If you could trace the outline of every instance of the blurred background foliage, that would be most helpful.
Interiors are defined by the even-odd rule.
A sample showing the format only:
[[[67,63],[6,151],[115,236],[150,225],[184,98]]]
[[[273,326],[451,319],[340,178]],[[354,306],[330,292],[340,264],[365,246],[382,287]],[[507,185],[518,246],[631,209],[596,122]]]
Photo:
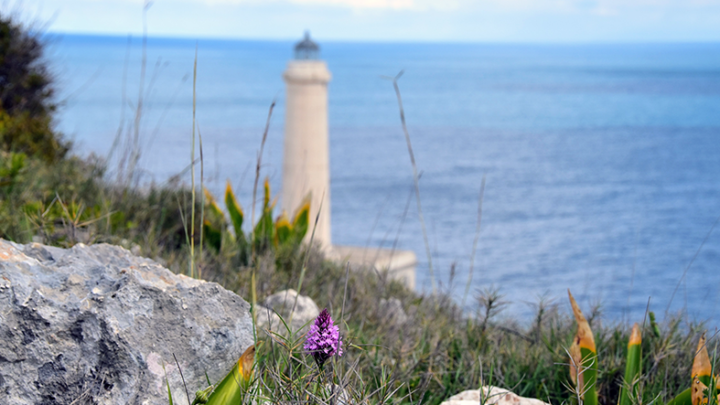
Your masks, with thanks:
[[[53,77],[43,58],[44,45],[40,33],[15,21],[9,16],[0,14],[0,141],[3,150],[23,153],[31,157],[41,159],[46,162],[55,162],[64,157],[71,145],[63,139],[62,135],[53,130],[52,115],[57,107],[54,101]]]

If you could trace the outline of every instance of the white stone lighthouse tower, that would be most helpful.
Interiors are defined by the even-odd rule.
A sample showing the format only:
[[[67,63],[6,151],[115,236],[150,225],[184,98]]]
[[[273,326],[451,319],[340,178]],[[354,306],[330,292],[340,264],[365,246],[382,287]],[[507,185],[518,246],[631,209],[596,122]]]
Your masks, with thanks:
[[[327,88],[331,75],[324,61],[319,60],[319,46],[310,39],[308,31],[304,39],[295,45],[295,58],[290,61],[283,77],[286,83],[286,108],[282,192],[282,207],[291,217],[308,195],[311,199],[310,225],[306,238],[308,242],[318,210],[321,209],[314,239],[324,250],[331,246],[329,141],[328,130],[328,97]]]

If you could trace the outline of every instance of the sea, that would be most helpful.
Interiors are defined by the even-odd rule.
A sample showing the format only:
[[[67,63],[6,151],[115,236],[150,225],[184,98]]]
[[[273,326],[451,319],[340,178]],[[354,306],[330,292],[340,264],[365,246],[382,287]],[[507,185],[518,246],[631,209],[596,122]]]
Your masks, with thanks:
[[[332,42],[317,39],[332,76],[329,88],[332,238],[335,244],[414,250],[418,258],[416,290],[431,294],[433,286],[450,294],[471,313],[480,308],[478,297],[492,290],[502,295],[504,315],[529,320],[540,303],[568,312],[567,288],[587,311],[595,305],[608,322],[642,322],[648,308],[661,319],[681,313],[687,321],[704,321],[714,328],[720,321],[720,137],[720,43],[574,44]],[[59,110],[56,126],[74,142],[76,154],[104,156],[110,163],[109,177],[124,145],[131,143],[141,152],[136,181],[161,185],[177,174],[188,183],[192,148],[193,86],[196,92],[195,113],[198,138],[202,136],[204,183],[218,196],[229,179],[245,207],[250,207],[255,166],[271,104],[276,101],[262,158],[262,177],[268,177],[276,195],[281,183],[285,92],[282,74],[293,55],[293,41],[277,41],[124,37],[52,34],[46,57],[56,78]],[[429,247],[425,245],[413,188],[413,173],[392,80],[396,76],[419,175],[419,190]]]

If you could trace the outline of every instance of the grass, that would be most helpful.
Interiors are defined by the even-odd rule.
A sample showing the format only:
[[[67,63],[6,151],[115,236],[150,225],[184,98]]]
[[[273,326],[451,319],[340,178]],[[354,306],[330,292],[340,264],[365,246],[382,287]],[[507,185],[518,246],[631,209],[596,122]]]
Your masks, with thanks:
[[[270,249],[258,253],[248,264],[239,259],[234,246],[225,246],[218,251],[207,248],[188,254],[191,244],[200,245],[200,235],[194,234],[190,243],[186,230],[192,192],[177,176],[162,184],[137,185],[107,180],[105,161],[94,156],[86,159],[70,156],[55,163],[27,157],[19,169],[11,167],[19,160],[3,151],[0,176],[0,237],[25,243],[35,240],[43,243],[67,247],[74,244],[106,242],[140,250],[140,254],[157,260],[178,274],[190,270],[190,259],[196,263],[196,272],[248,299],[255,294],[259,302],[272,293],[302,285],[302,293],[311,296],[320,307],[327,307],[339,322],[346,344],[345,355],[330,368],[331,376],[345,384],[349,395],[376,403],[418,403],[437,404],[455,393],[488,384],[507,388],[523,396],[534,397],[556,404],[575,401],[568,384],[567,353],[576,327],[566,306],[547,301],[538,303],[533,323],[525,324],[504,317],[502,294],[491,289],[475,293],[475,311],[464,313],[446,290],[433,295],[421,295],[371,269],[351,271],[325,259],[319,251]],[[650,322],[644,324],[642,350],[645,367],[642,376],[642,404],[657,398],[664,403],[690,385],[690,371],[696,343],[704,327],[670,315],[661,326],[657,337]],[[258,373],[266,387],[265,394],[286,402],[298,401],[313,376],[312,364],[300,348],[301,336],[272,336],[258,330]],[[596,340],[599,360],[598,391],[600,403],[611,403],[618,397],[623,377],[629,326],[603,319],[598,307],[587,312]],[[383,318],[382,299],[398,298],[409,319],[401,324]],[[293,367],[300,367],[292,373],[305,376],[288,386],[284,379]],[[203,209],[196,200],[195,211]]]
[[[350,271],[325,259],[318,250],[266,250],[247,266],[240,263],[231,247],[217,251],[205,248],[195,260],[205,279],[215,281],[248,299],[255,286],[258,302],[273,293],[302,284],[302,293],[312,297],[321,308],[326,306],[337,319],[346,343],[345,354],[332,369],[337,381],[344,381],[351,395],[376,403],[392,402],[437,404],[455,393],[487,384],[508,388],[522,396],[535,397],[554,404],[573,402],[572,392],[566,388],[569,378],[566,353],[576,329],[567,306],[548,302],[538,303],[534,322],[525,325],[503,316],[502,295],[492,290],[477,293],[474,313],[464,313],[446,290],[433,295],[421,295],[388,278],[386,274],[367,270]],[[188,212],[191,191],[176,178],[166,183],[141,187],[116,184],[105,180],[102,160],[70,157],[52,165],[30,158],[12,179],[12,188],[4,181],[0,209],[2,237],[20,242],[38,241],[59,246],[102,242],[139,247],[142,255],[154,258],[175,272],[185,272],[189,267],[188,247],[180,211]],[[649,321],[644,324],[642,350],[644,359],[642,403],[649,403],[656,397],[665,402],[690,385],[690,369],[697,339],[705,326],[670,317],[660,327],[660,336],[656,336]],[[599,359],[598,392],[601,404],[617,399],[623,376],[629,326],[603,319],[598,308],[586,312],[595,335]],[[299,336],[287,337],[292,356],[279,349],[281,345],[264,331],[258,331],[258,373],[278,399],[293,402],[292,392],[276,380],[286,374],[288,358],[303,359],[310,374],[312,365],[296,344]],[[382,317],[381,299],[398,298],[409,319],[400,325]],[[11,164],[9,154],[3,153],[3,165]]]

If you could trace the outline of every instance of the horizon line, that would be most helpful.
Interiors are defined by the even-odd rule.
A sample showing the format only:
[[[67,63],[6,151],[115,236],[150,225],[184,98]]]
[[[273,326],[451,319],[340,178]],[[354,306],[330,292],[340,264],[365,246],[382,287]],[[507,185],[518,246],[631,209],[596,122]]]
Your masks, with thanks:
[[[450,44],[469,45],[474,44],[483,45],[684,45],[707,45],[720,44],[720,39],[714,40],[670,40],[666,39],[632,40],[547,40],[540,41],[526,40],[503,40],[499,39],[489,40],[425,39],[360,39],[342,38],[318,39],[314,37],[317,42],[324,43],[359,43],[382,44]],[[301,34],[294,38],[242,37],[204,36],[194,36],[178,34],[160,34],[147,34],[147,39],[195,41],[260,42],[269,42],[286,43],[299,42],[302,38]],[[126,34],[101,32],[80,32],[47,30],[43,35],[56,36],[87,37],[100,37],[121,39],[136,38],[142,38],[144,34],[130,32]]]

